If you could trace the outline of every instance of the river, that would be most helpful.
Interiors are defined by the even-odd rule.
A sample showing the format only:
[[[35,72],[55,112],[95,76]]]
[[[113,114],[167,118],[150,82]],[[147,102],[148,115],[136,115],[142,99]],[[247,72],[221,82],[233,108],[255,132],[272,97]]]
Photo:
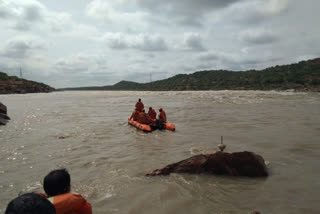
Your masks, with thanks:
[[[70,171],[72,183],[72,191],[80,193],[92,204],[93,213],[141,214],[188,213],[214,214],[247,213],[256,210],[266,213],[285,214],[320,213],[319,199],[320,181],[320,93],[261,91],[203,91],[157,92],[101,91],[75,91],[73,92],[57,92],[46,94],[0,95],[0,102],[8,106],[8,114],[12,120],[5,126],[0,126],[0,214],[4,213],[7,203],[21,193],[35,191],[43,191],[42,184],[44,176],[53,169],[64,167]],[[224,176],[175,174],[169,176],[145,177],[144,174],[199,153],[215,150],[223,135],[227,152],[252,151],[264,157],[270,173],[269,177],[256,179],[241,177],[237,178]],[[127,119],[130,115],[138,98],[142,99],[146,107],[150,105],[157,109],[162,106],[167,114],[168,121],[176,124],[176,131],[155,131],[151,133],[144,133],[127,124]]]

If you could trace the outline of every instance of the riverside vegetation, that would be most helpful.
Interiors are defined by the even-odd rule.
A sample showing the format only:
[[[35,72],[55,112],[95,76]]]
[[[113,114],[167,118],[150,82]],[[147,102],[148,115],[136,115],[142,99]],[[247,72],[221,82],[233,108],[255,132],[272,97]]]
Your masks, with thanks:
[[[129,81],[123,81],[111,86],[101,86],[70,88],[64,88],[58,90],[137,90],[152,91],[183,90],[281,90],[294,89],[298,91],[315,91],[320,92],[320,58],[304,61],[294,64],[277,66],[271,67],[261,70],[236,71],[220,70],[210,70],[200,71],[190,74],[180,74],[167,79],[145,83],[140,83]]]
[[[66,88],[57,89],[60,91],[67,90],[119,90],[168,91],[173,90],[177,91],[184,90],[282,90],[293,89],[297,91],[311,91],[320,92],[320,58],[317,58],[288,65],[279,65],[261,70],[236,71],[220,70],[210,70],[200,71],[190,74],[179,74],[170,78],[146,83],[140,83],[129,81],[121,81],[111,86],[96,86],[88,87]],[[10,76],[0,71],[0,94],[23,93],[50,92],[54,91],[55,89],[45,84],[27,80],[14,76]]]
[[[26,93],[51,92],[55,90],[55,89],[45,84],[19,78],[15,76],[8,76],[6,73],[0,72],[0,94],[12,94],[17,93],[21,94]]]

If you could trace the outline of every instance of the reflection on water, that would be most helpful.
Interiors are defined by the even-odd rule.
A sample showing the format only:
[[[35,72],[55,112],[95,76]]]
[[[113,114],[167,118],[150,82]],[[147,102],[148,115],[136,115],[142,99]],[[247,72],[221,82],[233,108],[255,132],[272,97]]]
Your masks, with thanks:
[[[7,203],[21,192],[42,191],[42,179],[50,170],[60,167],[67,167],[71,174],[73,191],[81,193],[92,203],[94,213],[241,213],[249,213],[253,210],[259,210],[263,213],[319,213],[318,198],[320,172],[318,168],[320,149],[320,95],[313,93],[246,91],[204,91],[182,92],[60,92],[47,94],[1,95],[0,101],[7,105],[9,114],[12,120],[5,126],[0,126],[0,213],[4,213]],[[173,174],[169,176],[151,177],[143,176],[148,172],[199,153],[215,150],[222,134],[227,145],[227,151],[252,151],[262,155],[266,159],[271,176],[265,179],[234,178],[221,176]],[[141,97],[146,106],[163,107],[167,113],[168,120],[176,125],[177,132],[159,131],[146,134],[128,125],[127,120],[133,109],[136,100]]]

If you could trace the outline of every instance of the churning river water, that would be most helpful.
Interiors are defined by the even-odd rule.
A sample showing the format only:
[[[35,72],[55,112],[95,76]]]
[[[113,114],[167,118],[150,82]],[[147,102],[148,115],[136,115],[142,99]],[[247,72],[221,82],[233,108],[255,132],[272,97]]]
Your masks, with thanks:
[[[0,95],[0,102],[8,106],[8,114],[12,120],[5,126],[0,126],[0,214],[4,213],[7,203],[21,193],[36,191],[43,192],[42,183],[44,176],[53,169],[64,167],[68,169],[71,175],[73,192],[81,193],[92,205],[94,213],[138,214],[189,213],[213,214],[246,213],[257,210],[264,214],[268,213],[283,214],[320,213],[320,160],[320,93],[306,93],[263,91],[195,91],[173,92],[79,91],[77,92],[57,92],[46,94]],[[241,177],[237,178],[224,176],[175,174],[157,177],[145,177],[144,174],[199,153],[215,150],[223,135],[227,152],[251,151],[263,156],[270,172],[270,177],[256,179]],[[150,104],[156,109],[163,107],[167,114],[168,121],[176,124],[176,131],[155,131],[151,133],[144,133],[127,124],[127,120],[131,113],[138,98],[141,98],[147,108]]]

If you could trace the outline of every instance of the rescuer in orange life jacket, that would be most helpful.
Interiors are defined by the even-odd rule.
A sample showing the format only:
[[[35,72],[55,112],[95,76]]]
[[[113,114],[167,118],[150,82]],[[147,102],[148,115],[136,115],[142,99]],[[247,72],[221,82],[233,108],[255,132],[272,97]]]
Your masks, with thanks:
[[[136,109],[141,112],[142,110],[143,108],[144,110],[144,104],[142,103],[140,98],[139,97],[138,101],[135,106]]]
[[[133,119],[131,120],[138,121],[139,116],[139,112],[136,108],[132,113],[131,118],[130,116],[129,120]]]
[[[164,123],[165,124],[167,120],[165,111],[161,108],[159,108],[159,113],[158,117],[159,119],[157,121],[157,126],[161,131],[164,127]]]
[[[167,122],[166,114],[164,110],[161,108],[159,108],[159,113],[160,111],[159,116],[159,120],[163,123]]]
[[[59,170],[54,170],[49,173],[44,179],[43,186],[45,191],[47,195],[48,200],[53,204],[56,210],[56,214],[92,214],[91,204],[86,201],[80,194],[70,193],[71,187],[71,183],[70,185],[71,180],[70,175],[66,169],[57,169]]]
[[[153,122],[151,118],[150,118],[148,114],[146,114],[144,109],[143,108],[141,112],[139,112],[138,122],[142,124],[151,124]]]
[[[149,109],[148,114],[150,118],[155,120],[157,115],[156,111],[150,106]]]

